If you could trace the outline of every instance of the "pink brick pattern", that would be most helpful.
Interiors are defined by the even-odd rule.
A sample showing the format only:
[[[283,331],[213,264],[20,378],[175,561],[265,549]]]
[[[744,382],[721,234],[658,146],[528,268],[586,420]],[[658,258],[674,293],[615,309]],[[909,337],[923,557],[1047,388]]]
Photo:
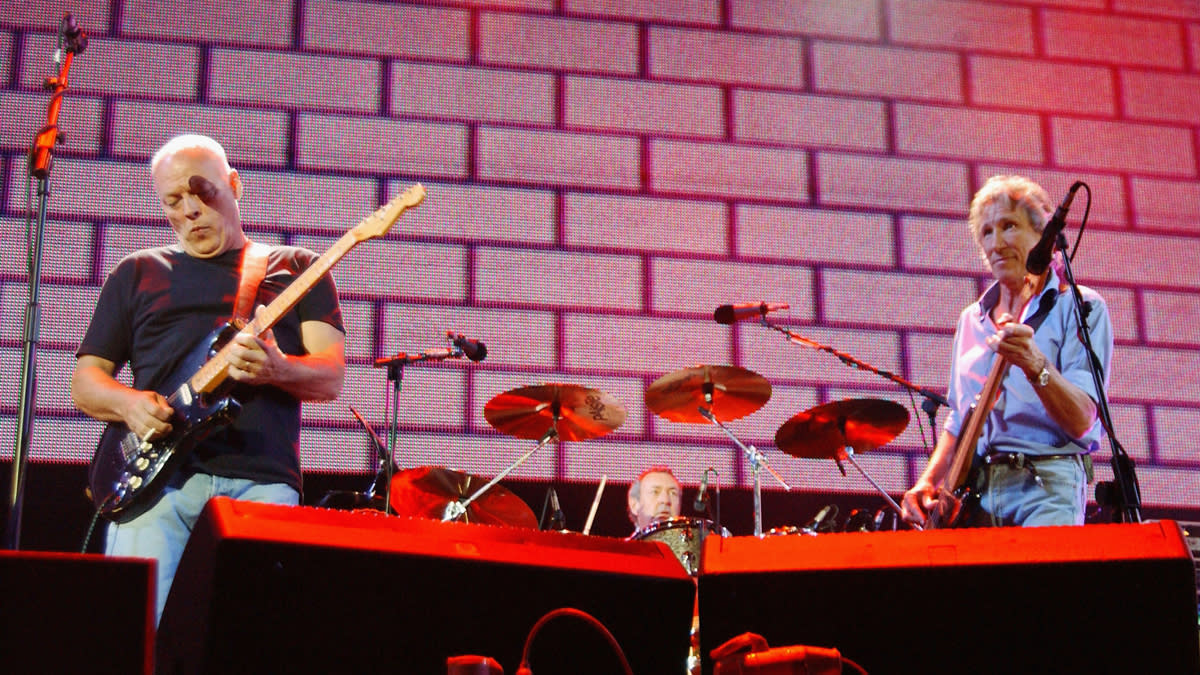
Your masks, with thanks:
[[[380,64],[373,60],[279,52],[269,52],[227,49],[215,49],[210,57],[212,73],[207,93],[213,102],[294,108],[307,107],[324,110],[375,112],[379,107]]]
[[[553,123],[555,118],[554,97],[557,88],[555,78],[549,74],[512,70],[488,69],[395,61],[391,68],[391,114],[456,119],[548,125]]]
[[[674,79],[712,81],[789,88],[803,87],[803,44],[798,38],[731,34],[727,32],[690,30],[669,28],[655,28],[650,31],[648,57],[649,71],[652,76]]]
[[[831,462],[790,458],[773,447],[774,430],[799,411],[846,396],[908,401],[893,384],[751,322],[722,326],[710,318],[717,304],[758,300],[791,304],[771,317],[781,325],[935,390],[944,390],[954,321],[990,279],[963,222],[971,194],[992,174],[1017,173],[1033,177],[1058,203],[1075,180],[1089,183],[1093,204],[1074,272],[1109,302],[1117,345],[1109,392],[1119,437],[1136,461],[1146,505],[1194,510],[1200,501],[1200,462],[1189,443],[1200,414],[1200,273],[1192,261],[1200,236],[1200,15],[1193,3],[1170,0],[441,0],[429,2],[147,0],[9,3],[0,28],[0,242],[7,252],[0,267],[0,364],[15,371],[24,303],[25,151],[44,118],[57,17],[72,10],[93,40],[75,64],[61,117],[67,137],[55,160],[43,268],[43,321],[34,461],[87,462],[101,426],[73,411],[67,394],[73,356],[104,276],[130,251],[175,242],[150,186],[146,160],[162,141],[179,132],[206,132],[221,140],[246,184],[240,212],[254,240],[324,250],[383,201],[421,181],[429,196],[381,238],[357,246],[333,270],[343,301],[349,368],[340,399],[304,408],[301,453],[306,471],[372,472],[366,435],[349,420],[349,404],[382,427],[387,373],[372,366],[379,357],[442,347],[449,329],[488,343],[488,360],[433,363],[407,368],[401,398],[401,465],[442,464],[492,477],[530,445],[491,429],[482,407],[500,392],[541,382],[568,382],[603,389],[627,407],[628,421],[609,437],[542,450],[514,473],[516,479],[628,481],[649,463],[671,463],[690,487],[708,465],[749,482],[743,457],[709,426],[668,423],[645,408],[645,387],[667,371],[703,363],[739,365],[764,375],[774,391],[766,406],[730,427],[765,451],[799,490],[878,498],[856,474],[843,478]],[[899,494],[923,467],[927,450],[915,420],[890,445],[860,458],[889,491]],[[11,453],[16,382],[4,381],[0,458]],[[1080,191],[1068,216],[1067,237],[1074,243],[1087,201]],[[1108,475],[1106,445],[1097,456],[1099,479]]]
[[[644,250],[673,251],[680,253],[721,255],[727,253],[728,231],[727,209],[722,203],[710,201],[652,199],[583,194],[566,196],[563,207],[563,240],[568,246]],[[661,235],[664,223],[677,224],[676,236],[665,240]]]
[[[1142,65],[1176,69],[1183,65],[1183,46],[1180,42],[1181,32],[1179,26],[1168,21],[1113,16],[1048,9],[1043,15],[1044,37],[1048,55],[1053,57],[1104,62],[1131,66]]]
[[[1113,77],[1108,67],[1050,62],[1032,59],[981,55],[970,58],[970,102],[983,106],[1038,111],[1058,111],[1083,115],[1113,115],[1115,110]]]
[[[889,267],[895,265],[891,218],[877,213],[851,213],[828,210],[746,205],[737,208],[737,252],[743,256],[800,262]]]
[[[832,97],[748,90],[735,92],[733,103],[735,112],[734,127],[735,137],[740,140],[794,145],[883,151],[887,149],[886,118],[885,106],[880,101],[839,97]]]
[[[283,112],[228,107],[216,108],[198,105],[161,104],[148,101],[119,101],[114,104],[110,132],[110,150],[115,155],[131,159],[148,161],[158,147],[168,139],[180,133],[207,131],[222,144],[232,165],[239,168],[246,165],[282,167],[287,163],[288,139],[288,118]]]
[[[679,2],[664,3],[657,0],[563,0],[564,10],[573,14],[590,15],[602,17],[697,24],[719,24],[721,17],[721,0],[683,0]]]
[[[813,45],[814,88],[818,91],[946,102],[961,102],[962,98],[961,74],[957,55],[946,51],[923,51],[843,43],[819,42]]]
[[[1144,71],[1127,71],[1123,74],[1124,108],[1127,115],[1135,119],[1200,124],[1200,114],[1197,110],[1200,105],[1200,76]]]
[[[650,162],[652,169],[652,185],[655,191],[715,196],[722,199],[737,194],[765,199],[791,201],[808,199],[809,160],[805,152],[788,149],[731,144],[662,140],[654,140],[650,148]]]
[[[290,45],[296,19],[292,13],[295,4],[287,0],[166,0],[133,0],[123,4],[120,27],[123,35],[174,41],[182,40],[251,45],[284,49]]]
[[[1102,169],[1173,175],[1195,175],[1196,169],[1195,147],[1192,143],[1192,133],[1185,128],[1114,122],[1060,118],[1052,122],[1054,158],[1060,167],[1094,167]]]
[[[725,130],[721,91],[715,87],[671,84],[650,84],[638,81],[588,77],[567,77],[564,84],[565,122],[569,127],[595,130],[632,131],[713,138],[721,136]]]
[[[896,143],[897,150],[906,154],[957,158],[980,157],[992,160],[1017,160],[1040,163],[1043,159],[1040,126],[1036,115],[974,111],[937,106],[898,104],[895,109]]]
[[[956,163],[901,159],[833,153],[820,153],[818,157],[821,202],[828,205],[854,205],[887,208],[908,208],[920,211],[931,211],[957,214],[964,210],[970,199],[965,166]]]
[[[773,31],[813,35],[863,39],[878,39],[881,35],[881,19],[876,3],[862,2],[843,2],[838,0],[728,0],[731,25],[741,29]]]
[[[363,3],[340,0],[314,0],[304,4],[304,46],[310,49],[343,53],[358,53],[390,57],[416,57],[460,62],[467,60],[469,47],[469,13],[461,9],[399,5],[388,3]]]
[[[476,298],[482,302],[548,306],[587,306],[611,309],[637,310],[641,308],[641,262],[637,257],[597,254],[565,253],[508,249],[487,248],[476,250]]]
[[[584,72],[633,74],[637,68],[636,50],[637,38],[635,27],[632,23],[569,19],[505,13],[483,13],[479,22],[479,60],[489,64],[530,66]]]
[[[640,157],[638,142],[630,137],[493,128],[479,130],[476,153],[476,175],[482,178],[531,184],[565,185],[569,184],[634,189],[640,182]]]
[[[420,122],[408,122],[385,119],[303,114],[298,119],[296,163],[299,168],[352,173],[381,174],[410,174],[456,178],[465,177],[467,170],[466,161],[467,131],[463,125]]]
[[[888,13],[893,42],[908,44],[965,48],[976,50],[1032,54],[1034,50],[1033,23],[1033,12],[1032,8],[984,3],[971,3],[948,0],[888,0]]]

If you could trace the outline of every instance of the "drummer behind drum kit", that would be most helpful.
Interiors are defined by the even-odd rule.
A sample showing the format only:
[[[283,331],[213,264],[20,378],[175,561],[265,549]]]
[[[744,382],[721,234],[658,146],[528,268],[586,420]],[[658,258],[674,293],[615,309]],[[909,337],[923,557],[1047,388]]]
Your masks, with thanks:
[[[499,432],[538,443],[490,481],[441,467],[419,467],[398,472],[390,479],[387,502],[392,512],[404,516],[480,523],[523,528],[538,528],[538,520],[526,503],[498,483],[539,449],[555,440],[582,441],[598,438],[618,429],[627,417],[623,404],[605,392],[570,383],[548,383],[511,389],[488,400],[483,410],[488,423]],[[792,489],[753,445],[745,445],[724,424],[760,410],[771,398],[771,385],[764,377],[748,369],[729,365],[700,365],[672,371],[656,379],[645,392],[645,406],[657,415],[672,422],[714,425],[744,452],[752,471],[754,498],[754,536],[763,536],[760,470],[765,468],[786,491]],[[781,451],[796,458],[833,459],[845,475],[843,461],[848,461],[873,485],[898,515],[900,507],[854,459],[855,454],[879,448],[898,436],[909,423],[909,412],[897,403],[876,399],[849,399],[817,405],[790,418],[775,433],[775,444]],[[713,532],[730,535],[721,525],[718,507],[715,524],[708,519],[681,517],[656,522],[635,532],[630,539],[666,542],[689,574],[697,575],[704,537]],[[718,307],[713,317],[722,324],[759,316],[764,326],[784,332],[791,341],[833,353],[849,365],[876,372],[929,396],[928,392],[829,348],[767,323],[765,313],[789,307],[785,304],[750,303]],[[337,508],[383,508],[373,489],[350,500],[331,492],[320,504]],[[773,530],[767,534],[816,534],[816,526]]]

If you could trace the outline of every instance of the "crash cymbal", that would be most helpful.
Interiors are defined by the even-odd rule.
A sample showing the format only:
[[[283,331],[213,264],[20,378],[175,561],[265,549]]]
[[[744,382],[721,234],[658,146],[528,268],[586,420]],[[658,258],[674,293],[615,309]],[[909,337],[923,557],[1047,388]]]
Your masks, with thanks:
[[[472,495],[489,481],[479,477],[440,467],[418,467],[397,473],[391,478],[390,505],[397,515],[438,520],[442,520],[449,504]],[[466,512],[459,520],[466,522],[536,529],[538,525],[536,516],[528,505],[507,489],[497,484],[467,506]]]
[[[904,407],[891,401],[865,398],[836,401],[819,405],[797,414],[784,423],[775,434],[776,447],[792,456],[806,458],[837,458],[846,446],[860,452],[880,447],[888,443],[906,428],[910,415]]]
[[[585,440],[600,437],[618,428],[626,420],[626,410],[620,402],[602,391],[565,383],[550,383],[518,388],[499,394],[488,401],[484,408],[485,419],[500,432],[524,439],[541,440],[554,425],[559,439],[568,441]]]
[[[648,387],[645,397],[647,407],[659,416],[671,421],[691,423],[706,423],[710,421],[698,410],[702,406],[711,411],[717,420],[726,421],[740,418],[756,411],[768,401],[771,395],[771,386],[765,378],[750,370],[735,366],[700,365],[676,370],[660,377]]]

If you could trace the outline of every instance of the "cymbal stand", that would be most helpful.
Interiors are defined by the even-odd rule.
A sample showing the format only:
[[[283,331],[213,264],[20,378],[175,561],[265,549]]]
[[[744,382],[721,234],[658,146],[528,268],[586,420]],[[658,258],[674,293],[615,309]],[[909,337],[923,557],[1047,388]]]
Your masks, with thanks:
[[[785,490],[790,491],[791,487],[768,463],[760,451],[753,445],[747,446],[740,441],[730,430],[721,423],[709,409],[699,405],[698,409],[701,414],[713,424],[723,431],[733,443],[745,453],[752,469],[754,498],[754,514],[755,526],[754,535],[762,538],[762,510],[760,469],[764,467]]]
[[[844,449],[840,450],[836,459],[840,462],[840,460],[848,460],[863,476],[883,497],[898,516],[902,515],[901,508],[880,484],[874,480],[854,458],[855,451],[853,447],[845,445]],[[923,528],[914,523],[912,527],[919,530]]]
[[[558,439],[557,424],[559,417],[556,401],[553,421],[551,426],[538,442],[536,446],[522,455],[512,464],[479,489],[463,500],[457,500],[448,504],[443,515],[442,521],[447,522],[456,520],[465,514],[469,505],[484,494],[491,488],[502,480],[530,457],[537,451],[552,441]]]

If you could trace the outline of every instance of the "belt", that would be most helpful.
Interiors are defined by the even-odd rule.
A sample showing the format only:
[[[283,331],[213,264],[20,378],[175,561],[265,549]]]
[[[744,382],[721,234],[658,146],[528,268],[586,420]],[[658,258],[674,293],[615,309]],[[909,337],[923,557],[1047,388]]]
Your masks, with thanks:
[[[990,451],[980,458],[985,465],[1006,464],[1014,469],[1027,469],[1038,486],[1044,486],[1043,481],[1036,468],[1036,464],[1040,462],[1057,459],[1080,458],[1080,454],[1074,453],[1039,455],[1032,455],[1020,452]]]

